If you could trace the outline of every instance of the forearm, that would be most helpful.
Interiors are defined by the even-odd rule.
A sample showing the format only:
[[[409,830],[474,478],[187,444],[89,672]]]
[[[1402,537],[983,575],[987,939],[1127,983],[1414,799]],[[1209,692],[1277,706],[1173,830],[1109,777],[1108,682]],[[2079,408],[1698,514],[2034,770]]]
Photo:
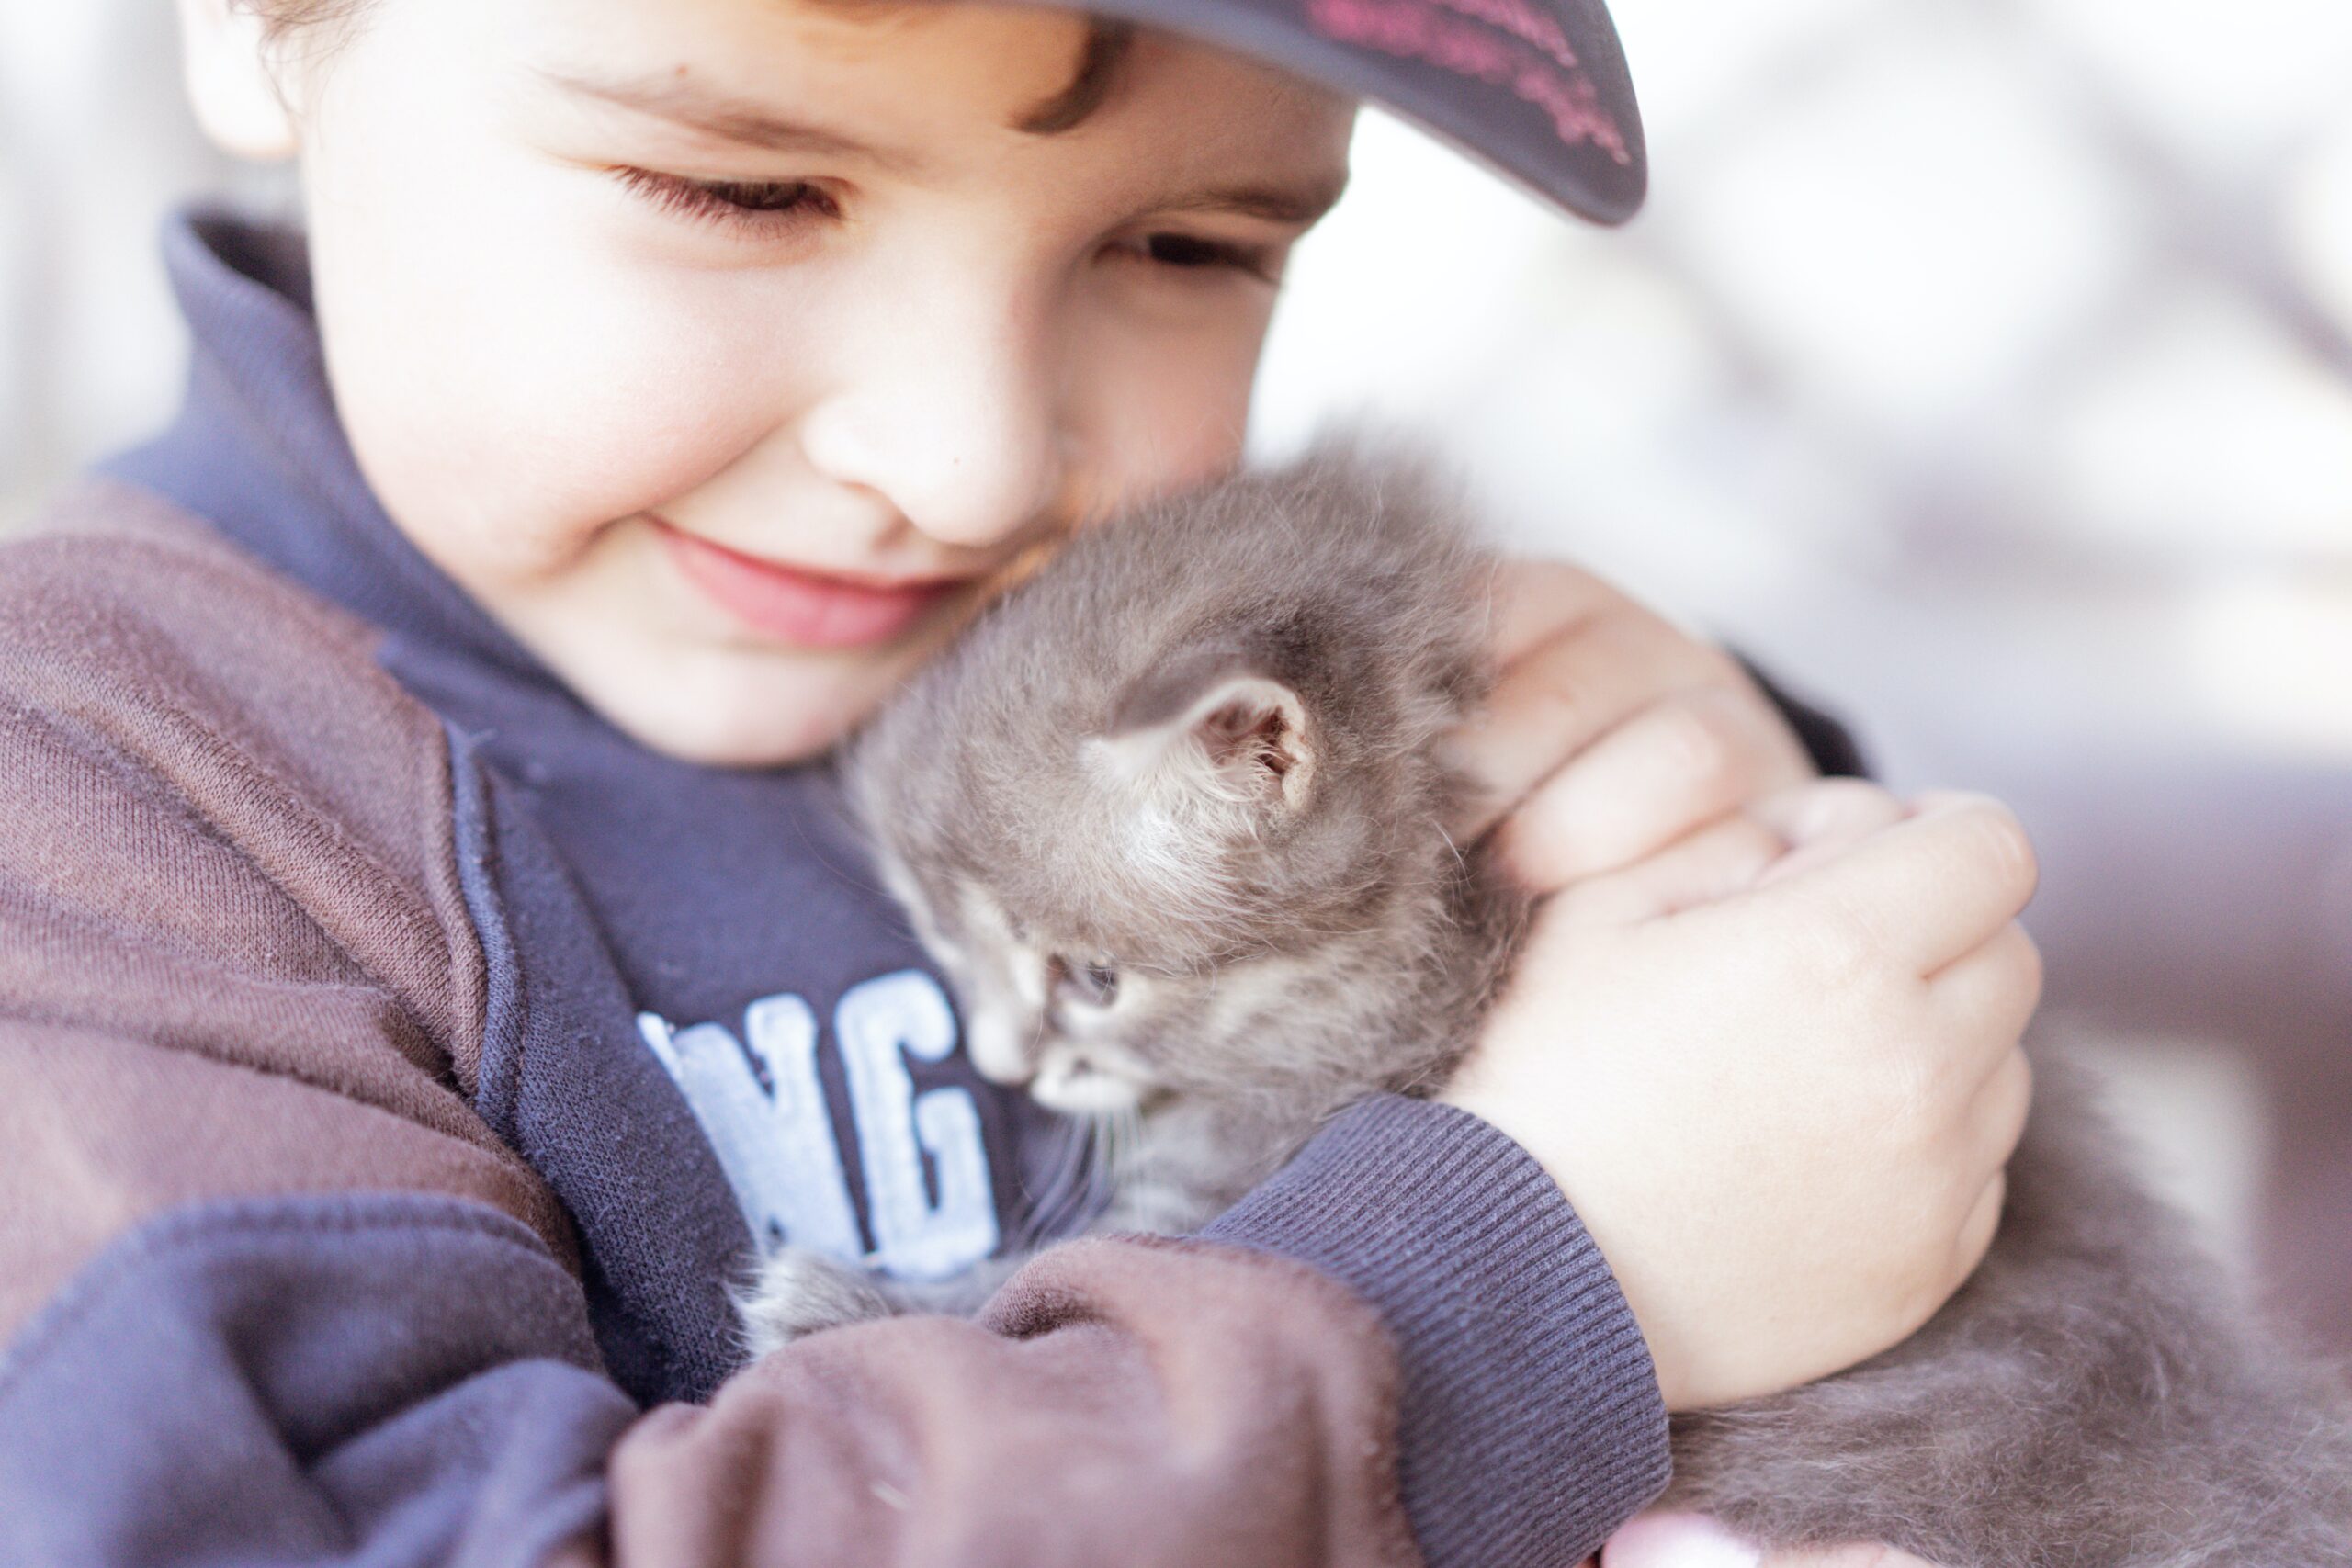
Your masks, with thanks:
[[[657,1410],[622,1441],[613,1462],[613,1561],[621,1563],[788,1562],[1403,1564],[1419,1562],[1394,1487],[1395,1372],[1388,1338],[1366,1305],[1317,1272],[1249,1251],[1182,1241],[1077,1242],[1042,1256],[1001,1292],[978,1324],[937,1317],[898,1318],[808,1337],[738,1375],[708,1407]]]
[[[1094,1242],[1057,1249],[1007,1287],[982,1324],[912,1317],[815,1337],[737,1374],[707,1406],[668,1405],[641,1416],[599,1371],[576,1284],[524,1227],[486,1209],[420,1194],[234,1201],[178,1212],[142,1226],[83,1270],[14,1339],[0,1393],[0,1556],[14,1561],[538,1563],[552,1557],[676,1568],[782,1562],[1411,1564],[1419,1561],[1394,1485],[1396,1374],[1387,1337],[1369,1308],[1317,1272],[1262,1254],[1195,1243]]]

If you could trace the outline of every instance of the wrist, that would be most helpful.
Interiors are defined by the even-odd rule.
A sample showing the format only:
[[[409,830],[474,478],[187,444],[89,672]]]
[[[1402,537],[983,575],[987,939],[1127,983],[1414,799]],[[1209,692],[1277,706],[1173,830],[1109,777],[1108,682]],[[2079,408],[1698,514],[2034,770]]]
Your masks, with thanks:
[[[1692,1407],[1684,1370],[1689,1360],[1679,1349],[1682,1337],[1673,1331],[1669,1314],[1661,1312],[1641,1286],[1637,1272],[1625,1267],[1636,1258],[1636,1250],[1608,1212],[1598,1213],[1585,1201],[1592,1183],[1574,1181],[1561,1162],[1545,1156],[1556,1133],[1557,1118],[1531,1115],[1529,1098],[1493,1091],[1465,1071],[1435,1098],[1441,1103],[1478,1119],[1515,1144],[1545,1175],[1576,1213],[1589,1241],[1608,1268],[1646,1347],[1658,1389],[1669,1412]]]
[[[1382,1096],[1338,1117],[1287,1167],[1207,1229],[1204,1238],[1276,1250],[1337,1276],[1376,1307],[1397,1344],[1403,1384],[1400,1477],[1408,1511],[1431,1568],[1500,1568],[1560,1561],[1565,1545],[1589,1551],[1665,1483],[1667,1426],[1648,1354],[1608,1267],[1549,1176],[1517,1143],[1483,1118],[1432,1102]]]

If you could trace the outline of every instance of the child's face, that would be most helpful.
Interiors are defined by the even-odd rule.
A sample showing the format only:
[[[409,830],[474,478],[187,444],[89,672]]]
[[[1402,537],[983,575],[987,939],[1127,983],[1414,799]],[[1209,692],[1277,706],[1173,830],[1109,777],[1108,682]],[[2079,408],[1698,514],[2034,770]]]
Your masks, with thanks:
[[[1107,505],[1207,479],[1237,459],[1253,371],[1284,253],[1343,179],[1351,106],[1270,72],[1149,33],[1115,56],[1100,107],[1058,132],[1036,123],[1084,110],[1088,24],[1068,14],[951,4],[880,6],[798,0],[376,0],[358,31],[293,86],[321,320],[341,413],[377,494],[416,544],[600,711],[652,747],[707,762],[774,763],[818,752],[871,710],[1022,555]]]

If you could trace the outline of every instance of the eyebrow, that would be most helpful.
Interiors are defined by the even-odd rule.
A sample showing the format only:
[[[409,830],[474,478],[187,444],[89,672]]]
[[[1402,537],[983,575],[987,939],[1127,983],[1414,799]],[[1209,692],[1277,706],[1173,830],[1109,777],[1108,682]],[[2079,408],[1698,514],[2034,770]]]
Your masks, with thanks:
[[[902,152],[879,147],[822,126],[786,118],[763,107],[720,96],[690,82],[654,78],[613,82],[549,72],[546,79],[560,87],[722,140],[773,152],[856,158],[891,172],[916,172],[921,161]],[[1250,184],[1216,187],[1183,195],[1158,206],[1161,211],[1230,214],[1302,227],[1311,226],[1337,204],[1347,184],[1346,170],[1295,185]],[[1091,36],[1088,56],[1069,86],[1023,116],[1013,129],[1049,136],[1092,113],[1107,92],[1125,44],[1110,43],[1097,61],[1094,39],[1118,36],[1108,28]]]
[[[788,120],[759,107],[717,96],[682,80],[601,81],[549,72],[547,78],[555,85],[602,101],[658,117],[714,137],[770,151],[855,156],[884,166],[905,165],[908,160],[823,128]],[[1071,80],[1061,89],[1015,116],[1010,128],[1031,135],[1054,136],[1078,127],[1099,110],[1115,87],[1121,65],[1132,49],[1136,29],[1130,24],[1091,17]]]
[[[717,139],[775,152],[853,157],[893,170],[912,170],[916,161],[900,152],[880,148],[824,127],[786,118],[764,107],[717,95],[691,83],[666,80],[604,81],[549,72],[546,78],[555,85],[595,100],[651,116]]]
[[[1336,206],[1348,183],[1345,170],[1296,186],[1250,185],[1213,188],[1156,205],[1155,210],[1170,213],[1197,212],[1227,213],[1261,219],[1281,224],[1311,226]]]

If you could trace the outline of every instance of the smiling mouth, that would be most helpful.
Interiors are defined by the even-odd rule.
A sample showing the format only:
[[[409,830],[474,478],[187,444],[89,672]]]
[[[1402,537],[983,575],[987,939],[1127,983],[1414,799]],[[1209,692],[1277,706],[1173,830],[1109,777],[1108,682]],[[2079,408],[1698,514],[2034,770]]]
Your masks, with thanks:
[[[974,580],[966,577],[880,583],[853,580],[764,560],[703,540],[656,516],[650,520],[670,559],[698,593],[743,627],[771,641],[806,649],[842,649],[876,647],[897,641],[938,605]]]

